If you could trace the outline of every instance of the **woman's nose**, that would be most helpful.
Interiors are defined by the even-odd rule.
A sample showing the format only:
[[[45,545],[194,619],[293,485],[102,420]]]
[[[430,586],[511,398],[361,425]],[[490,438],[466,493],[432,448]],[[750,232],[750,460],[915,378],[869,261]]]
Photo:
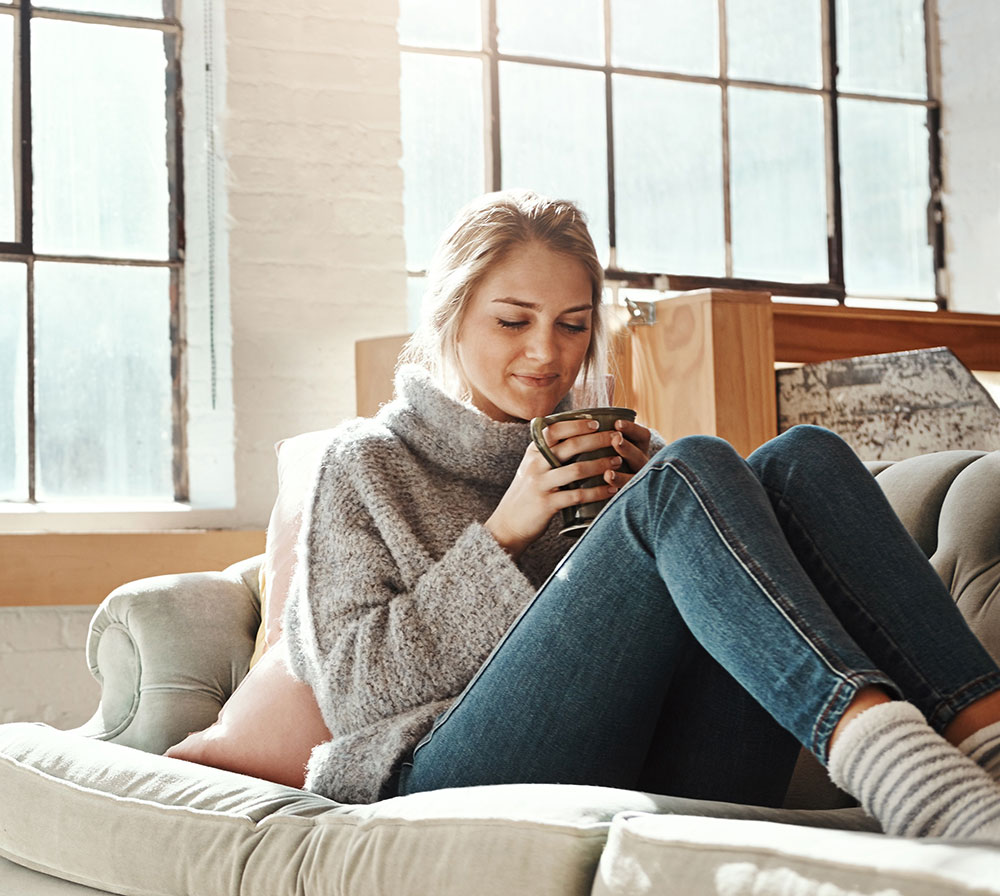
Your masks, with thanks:
[[[535,360],[547,361],[555,357],[556,351],[555,341],[553,333],[547,331],[543,332],[537,330],[528,341],[527,354]]]

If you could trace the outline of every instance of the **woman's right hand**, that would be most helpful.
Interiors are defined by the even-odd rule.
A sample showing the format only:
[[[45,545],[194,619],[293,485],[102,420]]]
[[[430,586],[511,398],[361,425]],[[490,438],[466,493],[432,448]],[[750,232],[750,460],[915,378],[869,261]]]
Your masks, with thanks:
[[[486,520],[485,525],[500,545],[515,559],[546,530],[553,515],[564,508],[590,502],[604,500],[617,492],[619,486],[615,482],[615,471],[622,466],[622,458],[617,455],[552,468],[532,441],[527,448],[513,480],[492,515]],[[563,463],[579,454],[611,446],[622,437],[615,431],[593,432],[598,422],[590,420],[572,420],[555,423],[544,430],[546,440],[556,457]],[[567,485],[593,476],[602,476],[605,481],[600,485],[588,488],[561,489]]]

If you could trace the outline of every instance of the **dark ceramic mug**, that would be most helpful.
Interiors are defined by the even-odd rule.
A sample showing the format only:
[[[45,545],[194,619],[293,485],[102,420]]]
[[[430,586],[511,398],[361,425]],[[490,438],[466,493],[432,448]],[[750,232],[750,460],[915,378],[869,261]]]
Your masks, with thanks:
[[[636,410],[620,407],[592,407],[563,412],[533,419],[530,425],[531,437],[541,453],[553,468],[564,465],[551,450],[543,435],[543,429],[555,423],[568,420],[595,420],[599,422],[598,432],[613,430],[616,421],[621,419],[635,421]],[[586,530],[609,499],[567,507],[562,510],[563,535],[577,537]],[[576,455],[569,459],[566,464],[616,455],[612,446]],[[570,485],[565,488],[586,488],[600,485],[604,481],[602,476],[594,476]]]

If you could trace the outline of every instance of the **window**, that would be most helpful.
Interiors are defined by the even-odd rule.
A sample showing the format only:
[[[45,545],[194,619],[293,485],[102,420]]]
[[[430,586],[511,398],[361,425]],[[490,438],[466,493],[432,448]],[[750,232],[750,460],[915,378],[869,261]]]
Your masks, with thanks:
[[[187,492],[181,407],[181,303],[184,244],[180,117],[180,27],[172,0],[68,0],[43,8],[17,2],[0,3],[0,493],[0,500],[25,503],[88,500],[184,500]]]
[[[407,262],[411,275],[411,315],[416,312],[424,272],[436,238],[460,204],[482,191],[521,186],[577,200],[587,213],[613,289],[681,290],[713,286],[758,287],[779,295],[841,302],[856,297],[915,300],[942,307],[943,234],[938,184],[937,105],[924,0],[565,0],[545,4],[524,0],[440,3],[433,0],[402,0],[400,22]]]

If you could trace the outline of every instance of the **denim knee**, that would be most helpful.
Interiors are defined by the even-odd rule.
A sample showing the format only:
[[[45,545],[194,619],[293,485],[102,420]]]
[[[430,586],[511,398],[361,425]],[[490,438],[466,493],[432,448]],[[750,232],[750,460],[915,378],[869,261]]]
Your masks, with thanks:
[[[668,463],[675,460],[683,461],[686,465],[694,467],[699,464],[711,464],[715,462],[728,463],[739,456],[729,443],[718,437],[707,435],[689,435],[681,438],[665,446],[652,458],[651,463]]]
[[[859,466],[859,461],[853,450],[839,435],[825,428],[809,424],[801,424],[793,427],[756,449],[747,460],[765,485],[776,474],[782,477],[793,472],[802,473],[810,477],[828,477],[847,467]]]

